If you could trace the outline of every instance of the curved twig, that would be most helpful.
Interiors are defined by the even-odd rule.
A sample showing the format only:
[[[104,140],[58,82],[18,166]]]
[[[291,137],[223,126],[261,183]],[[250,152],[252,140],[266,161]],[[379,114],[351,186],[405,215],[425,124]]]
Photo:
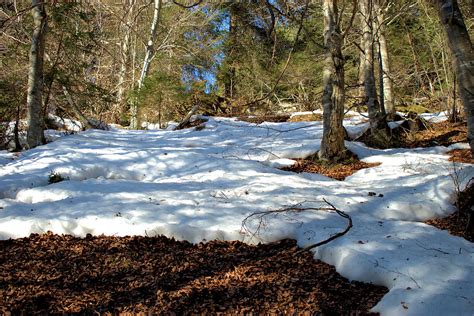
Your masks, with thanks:
[[[291,206],[276,210],[262,211],[255,212],[247,216],[242,222],[242,226],[241,230],[248,234],[253,238],[259,235],[261,230],[266,224],[266,219],[268,215],[275,214],[280,214],[297,213],[310,210],[317,211],[321,211],[334,212],[343,218],[347,219],[348,223],[345,229],[337,234],[333,235],[327,239],[311,245],[301,249],[294,254],[295,256],[306,251],[310,250],[330,242],[346,234],[353,226],[352,220],[351,216],[344,212],[336,208],[334,205],[323,198],[323,201],[330,207],[301,207],[301,203]],[[255,218],[259,221],[257,227],[254,232],[248,227],[247,223],[251,218]]]
[[[336,207],[325,199],[323,199],[325,203],[327,203],[331,208],[334,211],[340,216],[347,219],[348,220],[348,224],[345,230],[336,234],[325,240],[305,247],[295,253],[295,255],[297,255],[301,253],[315,248],[328,243],[344,235],[353,227],[352,218],[346,213],[337,209]]]

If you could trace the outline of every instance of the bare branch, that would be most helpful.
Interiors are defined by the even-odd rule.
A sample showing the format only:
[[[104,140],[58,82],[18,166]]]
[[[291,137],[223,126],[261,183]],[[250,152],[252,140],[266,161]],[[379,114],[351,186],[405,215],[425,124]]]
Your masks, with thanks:
[[[338,209],[331,203],[324,199],[323,200],[329,207],[301,207],[301,203],[280,209],[274,210],[254,212],[245,218],[242,222],[242,226],[241,230],[251,236],[251,238],[257,237],[260,233],[261,229],[265,227],[268,216],[274,214],[280,214],[287,216],[292,213],[299,213],[305,211],[317,211],[334,212],[348,221],[346,228],[342,231],[333,235],[327,239],[303,248],[295,253],[296,256],[301,253],[315,248],[328,243],[346,234],[353,226],[352,219],[348,214]],[[248,227],[248,222],[253,219],[258,220],[257,228],[253,231]]]
[[[329,205],[331,210],[335,212],[340,216],[347,219],[348,220],[348,224],[345,230],[336,234],[325,240],[308,246],[302,249],[295,253],[295,255],[297,255],[301,253],[315,248],[328,243],[344,235],[351,229],[353,225],[351,217],[346,213],[337,209],[336,207],[325,199],[322,200]]]

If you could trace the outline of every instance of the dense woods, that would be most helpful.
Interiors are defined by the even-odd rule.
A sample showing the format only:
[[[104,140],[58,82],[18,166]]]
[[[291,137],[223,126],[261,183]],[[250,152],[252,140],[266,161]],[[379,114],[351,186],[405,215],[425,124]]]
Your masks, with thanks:
[[[0,0],[0,314],[120,314],[124,313],[211,314],[426,315],[474,315],[474,50],[474,0]]]
[[[198,104],[198,112],[213,115],[252,115],[278,113],[287,111],[324,109],[325,133],[320,158],[330,160],[344,158],[342,119],[344,109],[355,108],[369,113],[371,138],[382,147],[394,141],[386,125],[395,112],[449,111],[453,120],[462,119],[468,122],[471,147],[473,136],[473,61],[472,36],[474,9],[470,1],[404,0],[325,1],[300,0],[207,1],[127,0],[119,1],[26,1],[8,0],[1,3],[2,52],[0,82],[0,109],[3,135],[9,130],[28,131],[27,147],[34,147],[43,142],[42,130],[48,126],[48,113],[81,121],[84,127],[100,127],[100,122],[115,123],[136,129],[147,123],[158,123],[164,128],[169,120],[179,120]],[[9,148],[22,149],[18,137],[9,136]]]

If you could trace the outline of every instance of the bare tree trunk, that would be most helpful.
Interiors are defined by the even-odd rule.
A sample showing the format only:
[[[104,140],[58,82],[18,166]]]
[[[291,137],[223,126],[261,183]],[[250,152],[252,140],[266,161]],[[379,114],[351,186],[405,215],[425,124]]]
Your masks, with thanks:
[[[34,29],[32,37],[32,42],[29,57],[28,93],[27,96],[27,119],[28,123],[27,140],[28,148],[33,148],[41,144],[43,137],[43,126],[44,122],[42,110],[43,80],[44,47],[45,43],[45,38],[47,30],[47,17],[44,2],[39,0],[32,0],[32,10],[34,25]]]
[[[463,17],[456,0],[431,0],[439,15],[440,21],[443,26],[447,36],[449,46],[452,53],[453,63],[459,88],[459,92],[463,105],[468,128],[468,140],[471,148],[471,152],[474,157],[474,56],[473,47]]]
[[[228,47],[225,52],[226,58],[227,67],[223,82],[224,86],[224,95],[228,100],[233,99],[236,95],[235,86],[236,70],[234,66],[235,53],[237,48],[235,47],[236,43],[237,31],[237,19],[236,15],[239,10],[238,3],[232,3],[229,8],[229,27],[228,31],[229,43]]]
[[[121,53],[121,60],[119,73],[118,78],[117,98],[115,112],[120,113],[124,106],[124,95],[126,88],[125,84],[127,77],[127,72],[129,68],[130,58],[131,34],[131,29],[133,22],[133,16],[135,4],[135,0],[124,0],[123,3],[124,10],[126,14],[120,24],[120,29],[123,34],[120,53]]]
[[[364,43],[364,39],[363,35],[362,35],[360,39],[360,45],[359,60],[358,81],[359,86],[358,91],[358,97],[362,100],[364,100],[365,96],[365,60]],[[360,17],[360,24],[362,27],[365,23],[365,19],[361,14]],[[363,34],[363,30],[362,29],[362,34]]]
[[[364,67],[365,71],[364,76],[365,98],[367,103],[369,118],[371,142],[378,147],[385,148],[391,145],[392,141],[386,118],[381,111],[377,96],[376,84],[374,70],[374,35],[373,28],[374,24],[373,11],[373,0],[360,0],[359,3],[360,12],[364,18],[363,31],[365,63]]]
[[[374,70],[374,50],[373,27],[372,4],[372,0],[361,0],[359,3],[361,13],[364,21],[363,25],[364,55],[364,84],[365,96],[367,104],[371,129],[377,128],[376,122],[380,113],[380,108],[378,103]]]
[[[160,17],[162,5],[162,0],[154,0],[154,14],[152,23],[150,31],[150,36],[146,48],[146,52],[140,77],[138,83],[138,89],[141,89],[146,78],[148,74],[151,62],[155,52],[154,44],[156,40],[157,33]],[[135,99],[131,107],[131,128],[136,129],[138,128],[138,105]]]
[[[324,34],[325,56],[323,79],[324,89],[322,101],[323,105],[323,136],[321,144],[321,148],[318,155],[321,160],[336,162],[343,159],[348,155],[344,145],[344,132],[343,125],[345,93],[344,82],[344,61],[341,49],[342,41],[342,35],[339,28],[337,0],[324,0],[323,4],[324,16]]]
[[[390,62],[389,60],[388,47],[385,35],[385,21],[384,10],[382,0],[375,0],[374,4],[374,8],[376,16],[377,29],[379,46],[381,61],[381,72],[382,76],[383,88],[380,92],[383,96],[383,102],[385,110],[387,114],[394,114],[395,112],[394,100],[392,83],[391,78]]]

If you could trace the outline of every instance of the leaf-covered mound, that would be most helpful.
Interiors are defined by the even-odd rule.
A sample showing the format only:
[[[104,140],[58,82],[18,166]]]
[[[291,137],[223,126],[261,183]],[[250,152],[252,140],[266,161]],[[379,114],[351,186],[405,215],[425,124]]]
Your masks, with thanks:
[[[342,181],[347,177],[362,169],[379,166],[381,163],[367,163],[359,160],[359,158],[353,153],[348,151],[347,153],[349,158],[338,163],[330,164],[317,158],[317,154],[315,154],[303,159],[293,159],[297,162],[292,166],[280,168],[283,170],[299,173],[304,172],[321,174],[334,179]]]
[[[444,230],[448,230],[450,234],[462,237],[469,241],[474,242],[474,179],[473,177],[464,190],[458,193],[456,205],[458,209],[456,212],[446,217],[442,218],[433,219],[426,222],[428,224]]]
[[[295,240],[284,240],[271,244],[252,246],[237,241],[231,242],[214,241],[197,245],[164,237],[95,237],[89,236],[84,239],[50,234],[34,235],[28,238],[0,241],[0,312],[35,314],[53,313],[134,312],[176,313],[233,312],[299,313],[304,311],[334,314],[366,314],[380,299],[387,292],[386,288],[358,282],[350,282],[336,273],[334,267],[313,259],[312,254],[308,252],[294,256],[297,249]]]

